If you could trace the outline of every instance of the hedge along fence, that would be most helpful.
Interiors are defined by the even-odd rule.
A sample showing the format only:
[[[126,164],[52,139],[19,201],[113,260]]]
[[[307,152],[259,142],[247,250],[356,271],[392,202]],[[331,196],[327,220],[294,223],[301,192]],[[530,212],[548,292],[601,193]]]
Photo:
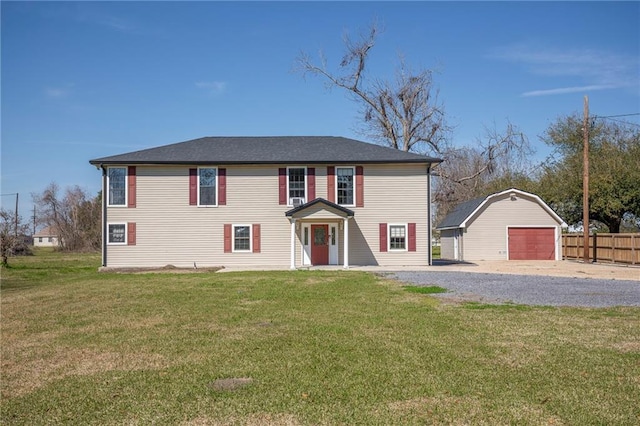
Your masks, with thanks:
[[[640,233],[631,233],[619,234],[604,233],[589,235],[589,258],[596,262],[601,262],[622,263],[636,265],[640,265]],[[584,238],[583,234],[564,234],[562,237],[562,247],[563,259],[582,259],[584,252]]]

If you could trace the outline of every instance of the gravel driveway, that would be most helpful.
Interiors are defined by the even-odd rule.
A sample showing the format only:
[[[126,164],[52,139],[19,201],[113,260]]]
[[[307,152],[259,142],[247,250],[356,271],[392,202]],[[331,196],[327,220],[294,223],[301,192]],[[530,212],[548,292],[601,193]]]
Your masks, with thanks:
[[[448,289],[447,293],[433,294],[437,297],[452,297],[488,303],[510,303],[530,305],[596,307],[629,306],[640,306],[640,282],[636,281],[573,278],[537,275],[522,275],[460,272],[456,271],[424,271],[416,272],[402,271],[389,273],[386,275],[403,282],[420,286],[438,286]]]

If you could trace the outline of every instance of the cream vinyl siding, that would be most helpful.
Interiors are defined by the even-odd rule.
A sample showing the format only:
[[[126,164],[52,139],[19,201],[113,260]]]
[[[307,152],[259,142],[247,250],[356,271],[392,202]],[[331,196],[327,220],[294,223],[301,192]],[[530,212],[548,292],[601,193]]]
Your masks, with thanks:
[[[214,165],[226,169],[227,204],[214,207],[189,206],[189,166],[178,167],[138,166],[136,184],[137,208],[108,208],[108,222],[136,222],[136,246],[108,246],[107,266],[114,267],[138,266],[142,267],[172,265],[179,267],[193,267],[194,263],[199,266],[288,265],[290,225],[284,214],[290,207],[278,205],[278,168],[271,166],[234,166]],[[224,224],[261,224],[261,253],[224,253]]]
[[[538,203],[534,199],[520,195],[514,200],[510,200],[509,193],[488,203],[467,222],[467,228],[463,230],[462,237],[464,244],[464,261],[482,260],[504,260],[508,259],[507,227],[556,227],[556,236],[560,238],[560,224]],[[556,243],[556,252],[558,251]]]
[[[214,163],[210,166],[226,169],[226,204],[207,208],[189,205],[189,169],[196,166],[151,166],[137,165],[136,170],[136,208],[107,207],[107,223],[136,222],[136,246],[107,246],[107,267],[155,267],[169,265],[180,267],[231,266],[259,267],[263,266],[288,268],[290,264],[290,239],[291,225],[284,213],[293,207],[279,204],[279,186],[278,169],[292,165],[234,166]],[[427,229],[427,168],[426,164],[372,165],[364,164],[364,208],[349,207],[356,215],[349,222],[349,264],[354,265],[426,265],[428,252]],[[379,223],[412,223],[416,223],[416,252],[394,252],[380,253],[379,248]],[[261,253],[224,253],[224,224],[261,224]],[[327,199],[327,165],[307,165],[316,169],[316,197]],[[301,244],[302,226],[296,233],[296,266],[302,265]],[[343,230],[339,230],[339,264],[343,264]],[[318,211],[318,223],[336,223],[340,221],[323,219]],[[316,223],[314,218],[308,218],[309,223]]]
[[[349,207],[355,214],[349,225],[350,264],[359,265],[383,265],[387,266],[402,265],[427,265],[429,245],[427,235],[427,167],[423,164],[405,164],[393,165],[364,165],[364,207]],[[416,223],[416,252],[380,252],[379,223]],[[339,255],[339,264],[343,262],[342,246]]]

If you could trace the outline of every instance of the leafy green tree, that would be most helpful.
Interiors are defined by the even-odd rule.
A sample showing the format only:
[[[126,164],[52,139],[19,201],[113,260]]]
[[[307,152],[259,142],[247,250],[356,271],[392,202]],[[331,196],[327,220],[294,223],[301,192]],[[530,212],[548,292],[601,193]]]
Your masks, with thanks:
[[[640,128],[630,124],[622,124],[597,117],[592,123],[589,130],[589,212],[590,220],[601,223],[609,232],[618,233],[624,220],[640,217]],[[560,118],[549,126],[542,138],[549,145],[555,149],[556,159],[546,163],[539,181],[539,193],[558,213],[569,224],[581,224],[583,213],[583,119],[578,114]],[[589,225],[599,227],[596,222]]]

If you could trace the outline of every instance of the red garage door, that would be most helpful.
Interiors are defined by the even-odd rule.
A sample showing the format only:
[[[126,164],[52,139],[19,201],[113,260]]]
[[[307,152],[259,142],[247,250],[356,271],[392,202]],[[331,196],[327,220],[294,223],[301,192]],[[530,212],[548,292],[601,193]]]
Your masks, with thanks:
[[[554,228],[508,228],[509,260],[555,260],[555,253]]]

